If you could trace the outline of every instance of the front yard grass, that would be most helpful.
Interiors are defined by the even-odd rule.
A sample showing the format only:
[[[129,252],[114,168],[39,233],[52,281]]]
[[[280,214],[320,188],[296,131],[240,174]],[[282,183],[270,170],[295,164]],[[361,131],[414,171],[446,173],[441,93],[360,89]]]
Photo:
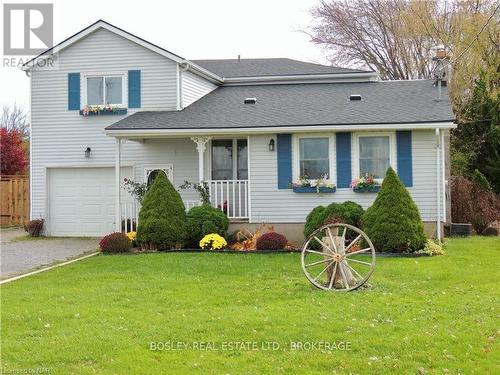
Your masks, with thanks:
[[[298,254],[250,254],[162,253],[124,256],[99,256],[2,286],[2,338],[2,370],[48,368],[51,374],[157,374],[161,373],[188,374],[349,374],[424,374],[495,374],[500,373],[498,343],[499,238],[477,238],[449,240],[444,256],[428,258],[378,258],[371,288],[349,293],[330,293],[313,289],[302,274]],[[311,343],[326,342],[331,343],[348,342],[349,350],[291,350],[292,342]],[[151,342],[188,343],[189,349],[150,351]],[[259,350],[221,350],[230,342],[256,342]],[[279,350],[263,350],[272,342],[279,344]],[[192,348],[202,342],[205,350]]]

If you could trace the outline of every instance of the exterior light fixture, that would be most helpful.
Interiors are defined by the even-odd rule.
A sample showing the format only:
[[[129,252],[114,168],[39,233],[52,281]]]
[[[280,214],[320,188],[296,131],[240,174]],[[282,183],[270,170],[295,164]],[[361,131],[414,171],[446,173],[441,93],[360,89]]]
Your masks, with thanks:
[[[272,138],[269,142],[269,151],[273,152],[274,150],[275,152],[275,140],[273,139]]]
[[[89,148],[88,146],[85,151],[85,156],[86,158],[90,158],[91,150],[90,146]]]

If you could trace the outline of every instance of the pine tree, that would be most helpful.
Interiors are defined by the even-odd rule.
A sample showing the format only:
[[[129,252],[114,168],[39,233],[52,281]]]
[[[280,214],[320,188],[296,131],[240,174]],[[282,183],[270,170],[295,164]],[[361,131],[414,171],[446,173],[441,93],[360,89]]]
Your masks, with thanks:
[[[387,252],[414,252],[420,250],[425,246],[426,240],[423,224],[417,207],[407,190],[393,169],[389,167],[379,192],[372,206],[368,208],[363,217],[363,228],[375,246],[376,251]]]
[[[153,184],[144,197],[139,215],[139,223],[137,233],[137,242],[141,244],[144,248],[163,250],[178,248],[184,246],[187,236],[186,216],[185,207],[179,193],[175,189],[171,183],[164,174],[160,173],[156,178]]]

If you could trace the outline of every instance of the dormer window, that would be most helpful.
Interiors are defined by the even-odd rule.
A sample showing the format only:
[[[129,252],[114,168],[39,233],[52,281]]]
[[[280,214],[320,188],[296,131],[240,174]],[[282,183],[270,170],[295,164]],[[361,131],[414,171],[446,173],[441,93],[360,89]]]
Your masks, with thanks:
[[[86,104],[89,106],[102,106],[113,105],[117,106],[124,105],[124,92],[123,75],[109,75],[105,76],[86,76]]]

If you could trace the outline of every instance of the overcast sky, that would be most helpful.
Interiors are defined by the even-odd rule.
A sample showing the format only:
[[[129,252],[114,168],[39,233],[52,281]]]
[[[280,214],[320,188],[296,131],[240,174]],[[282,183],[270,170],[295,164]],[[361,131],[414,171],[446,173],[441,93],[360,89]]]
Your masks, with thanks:
[[[308,36],[301,32],[311,23],[310,8],[316,4],[318,0],[144,0],[137,1],[110,0],[54,0],[54,42],[57,43],[99,19],[105,20],[136,35],[165,48],[188,59],[217,58],[235,58],[240,54],[242,58],[263,57],[285,57],[312,62],[327,63],[324,53],[319,47],[311,43]],[[7,68],[2,65],[0,75],[0,105],[17,103],[27,107],[29,103],[29,80],[21,70],[14,68]],[[42,1],[30,0],[23,1],[7,0],[6,3],[50,3],[46,0]]]

